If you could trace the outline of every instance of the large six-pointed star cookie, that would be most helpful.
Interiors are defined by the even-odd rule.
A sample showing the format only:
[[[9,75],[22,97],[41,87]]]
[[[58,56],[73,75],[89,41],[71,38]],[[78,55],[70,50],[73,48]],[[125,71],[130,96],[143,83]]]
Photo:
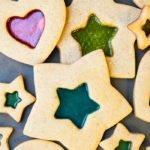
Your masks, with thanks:
[[[0,83],[0,113],[6,113],[8,114],[14,119],[18,122],[22,119],[21,118],[23,112],[26,107],[35,101],[35,97],[33,96],[25,90],[23,79],[23,77],[22,76],[18,76],[15,80],[8,84],[4,83]]]
[[[139,149],[141,145],[144,140],[145,136],[144,134],[130,133],[126,128],[126,127],[121,124],[118,124],[112,136],[109,138],[101,142],[100,145],[104,150],[115,150],[113,149],[118,150],[139,150]]]
[[[68,15],[65,27],[59,43],[58,46],[60,48],[61,56],[61,62],[69,64],[76,61],[80,58],[81,58],[83,51],[81,48],[85,47],[89,47],[93,46],[92,41],[96,42],[96,40],[95,39],[97,35],[99,39],[100,38],[99,34],[88,33],[89,36],[84,36],[84,38],[80,39],[82,41],[83,45],[83,46],[79,44],[81,42],[77,42],[72,36],[71,33],[75,30],[77,30],[81,28],[85,28],[87,25],[88,19],[91,14],[97,15],[96,16],[104,26],[110,27],[114,27],[118,29],[118,31],[115,36],[113,36],[109,35],[112,42],[112,46],[111,47],[111,43],[109,43],[110,48],[112,47],[113,53],[113,57],[107,57],[107,61],[109,66],[110,74],[111,77],[120,78],[133,78],[135,75],[135,56],[134,47],[135,37],[133,33],[127,28],[127,25],[132,22],[139,16],[140,10],[136,8],[120,4],[115,3],[113,0],[99,0],[73,0],[72,4],[67,8]],[[104,47],[94,46],[97,49],[101,49],[105,47],[103,46]],[[89,40],[85,43],[85,39]],[[97,41],[98,45],[100,41]],[[89,37],[91,37],[90,41],[89,39]],[[103,41],[100,43],[103,44]],[[105,38],[101,38],[102,40]]]
[[[59,141],[65,146],[69,149],[74,150],[94,150],[97,148],[105,130],[111,127],[117,123],[125,117],[130,113],[132,109],[124,97],[111,86],[106,61],[102,50],[98,50],[100,51],[95,51],[85,56],[77,62],[71,65],[55,64],[43,64],[35,66],[34,71],[37,100],[32,110],[24,130],[24,134],[32,137],[37,138],[49,140]],[[58,109],[61,104],[59,99],[64,95],[58,96],[57,91],[60,88],[67,89],[78,90],[78,94],[85,98],[87,94],[85,94],[85,90],[78,88],[76,88],[80,86],[85,83],[87,84],[89,96],[92,101],[101,107],[94,112],[89,114],[81,130],[78,126],[68,118],[63,118],[61,119],[55,116]],[[77,100],[78,105],[78,109],[73,108],[69,110],[68,115],[72,112],[76,120],[80,119],[78,112],[83,108],[90,107],[91,105],[87,105],[83,103],[83,99],[84,98],[80,99],[80,104]],[[71,96],[70,100],[74,104],[73,98],[75,98],[75,94]],[[63,117],[66,112],[61,108],[61,114]],[[70,103],[65,102],[66,107],[70,107]],[[63,91],[63,94],[68,94],[68,92]],[[92,109],[95,110],[95,106],[92,106]]]

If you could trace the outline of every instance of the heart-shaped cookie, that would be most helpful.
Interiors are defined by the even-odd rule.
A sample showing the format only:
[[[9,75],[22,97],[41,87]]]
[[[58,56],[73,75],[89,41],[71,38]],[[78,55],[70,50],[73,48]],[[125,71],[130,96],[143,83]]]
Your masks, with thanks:
[[[16,1],[8,0],[1,0],[0,8],[1,12],[0,17],[0,52],[11,58],[23,63],[33,65],[44,62],[51,53],[55,47],[59,40],[64,27],[65,22],[66,18],[66,8],[64,0],[23,0]]]
[[[13,17],[8,20],[7,25],[8,32],[17,40],[27,45],[32,48],[35,48],[39,41],[44,29],[45,25],[45,17],[42,11],[38,10],[34,10],[30,12],[23,18],[19,17]]]

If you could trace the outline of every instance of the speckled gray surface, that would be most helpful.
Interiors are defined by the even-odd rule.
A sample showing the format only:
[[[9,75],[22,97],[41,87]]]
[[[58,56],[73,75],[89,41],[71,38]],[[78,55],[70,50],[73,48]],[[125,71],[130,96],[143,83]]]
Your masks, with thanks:
[[[28,91],[35,95],[33,79],[33,71],[32,67],[19,63],[1,54],[0,55],[0,82],[9,82],[13,80],[16,77],[21,74],[24,76],[25,80],[26,87]],[[10,126],[14,128],[15,130],[11,137],[9,141],[11,149],[12,150],[19,144],[23,142],[24,141],[31,139],[30,138],[26,136],[24,136],[22,132],[28,116],[31,110],[32,106],[29,106],[25,111],[23,115],[21,123],[16,123],[12,118],[7,115],[0,115],[0,126]],[[150,145],[150,124],[138,119],[133,115],[135,114],[131,114],[125,119],[121,122],[124,124],[133,132],[145,133],[146,137],[146,138],[141,149],[143,150],[145,146]],[[128,99],[130,104],[133,106],[133,102],[132,97],[133,92],[134,80],[128,80],[112,79],[112,84]],[[46,63],[49,62],[59,62],[59,53],[57,49],[56,49],[52,54],[46,61]],[[145,52],[140,52],[137,48],[135,43],[136,55],[137,63],[137,67],[139,63]],[[116,2],[135,6],[132,1],[133,0],[116,0]],[[104,138],[106,138],[110,136],[111,135],[114,128],[111,129],[105,133]],[[70,4],[72,0],[65,0],[67,5],[69,5]]]

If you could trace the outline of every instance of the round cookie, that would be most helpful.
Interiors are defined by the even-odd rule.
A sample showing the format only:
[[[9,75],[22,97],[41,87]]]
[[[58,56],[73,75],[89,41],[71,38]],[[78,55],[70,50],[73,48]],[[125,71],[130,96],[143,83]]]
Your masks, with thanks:
[[[26,64],[34,65],[38,63],[42,63],[50,54],[52,52],[58,41],[62,32],[65,23],[66,15],[66,9],[65,5],[64,0],[27,0],[21,0],[17,1],[11,0],[5,1],[7,0],[1,0],[1,4],[0,7],[1,11],[0,32],[1,33],[0,40],[0,52],[11,58]]]
[[[108,40],[108,44],[111,48],[113,52],[110,53],[111,57],[107,57],[107,60],[110,72],[110,76],[116,78],[133,78],[135,75],[135,56],[134,47],[135,37],[133,33],[127,28],[127,25],[137,18],[140,14],[140,10],[136,8],[129,6],[121,4],[116,3],[112,0],[97,0],[73,0],[72,4],[67,8],[68,15],[64,30],[58,45],[60,49],[61,57],[61,62],[67,64],[75,62],[85,54],[82,47],[87,47],[92,51],[97,49],[101,49],[105,48],[103,45],[103,41],[97,41],[96,37],[98,36],[99,38]],[[94,30],[95,32],[86,32],[87,35],[81,36],[83,37],[80,42],[76,40],[73,36],[75,32],[73,31],[80,31],[85,29],[88,27],[89,19],[92,15],[96,16],[96,21],[99,26],[95,24],[95,28],[98,30]],[[102,27],[105,29],[110,29],[106,31],[97,32]],[[96,44],[92,44],[91,41],[97,42]],[[94,46],[91,50],[90,47],[94,45]],[[79,43],[83,41],[82,45]],[[115,29],[118,30],[115,33]],[[85,43],[85,38],[87,40]],[[103,35],[100,35],[101,32]],[[110,36],[105,35],[111,35]]]
[[[135,115],[139,118],[145,121],[150,122],[150,108],[149,104],[150,90],[150,51],[148,51],[142,59],[139,67],[136,79],[134,90],[134,101]]]
[[[32,150],[30,149],[35,150],[64,150],[62,147],[55,143],[49,141],[37,140],[32,140],[25,142],[16,147],[14,150]]]
[[[136,5],[141,8],[145,6],[146,5],[150,5],[150,0],[133,0]]]

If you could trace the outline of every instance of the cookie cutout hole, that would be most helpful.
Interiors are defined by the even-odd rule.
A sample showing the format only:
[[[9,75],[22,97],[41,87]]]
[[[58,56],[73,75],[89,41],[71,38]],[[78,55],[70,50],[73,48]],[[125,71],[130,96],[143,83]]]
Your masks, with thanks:
[[[142,29],[145,33],[148,38],[150,35],[150,21],[149,18],[143,26]]]
[[[36,48],[37,45],[40,39],[45,27],[45,17],[42,11],[38,10],[32,10],[32,11],[28,13],[25,17],[21,17],[15,16],[8,19],[7,24],[7,29],[10,35],[15,39],[23,44],[27,45],[28,46],[33,49]]]
[[[68,119],[72,121],[79,129],[82,129],[84,126],[86,122],[87,118],[89,114],[93,113],[99,109],[100,109],[100,105],[98,104],[93,100],[89,97],[88,85],[85,83],[82,84],[74,89],[58,88],[57,90],[57,94],[60,101],[60,104],[55,114],[55,117],[58,119]]]
[[[6,107],[10,107],[14,109],[17,107],[18,103],[20,103],[22,101],[20,97],[19,96],[17,91],[16,91],[12,93],[6,93],[5,98],[6,96],[6,100],[5,105]]]
[[[90,15],[88,20],[87,23],[86,27],[77,29],[71,32],[73,38],[80,44],[82,52],[82,55],[85,55],[93,51],[98,49],[102,49],[104,52],[106,56],[112,57],[113,55],[113,50],[112,41],[116,34],[117,34],[118,30],[118,28],[113,26],[107,25],[102,23],[99,19],[95,14],[91,14],[93,15]]]
[[[119,146],[114,150],[131,150],[132,142],[128,141],[120,140],[119,142]]]

